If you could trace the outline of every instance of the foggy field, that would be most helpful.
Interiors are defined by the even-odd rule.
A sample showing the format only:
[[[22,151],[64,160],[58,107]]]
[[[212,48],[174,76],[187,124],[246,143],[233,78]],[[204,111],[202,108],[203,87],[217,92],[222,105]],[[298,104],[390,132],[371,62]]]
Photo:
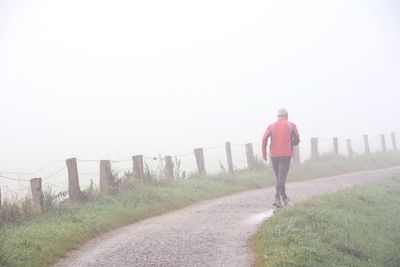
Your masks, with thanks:
[[[326,196],[316,198],[283,211],[264,223],[255,238],[254,245],[258,255],[258,266],[361,266],[400,266],[400,258],[399,254],[400,242],[399,224],[400,220],[400,177],[396,176],[379,183],[346,190]]]
[[[0,0],[0,267],[27,267],[48,266],[94,237],[128,224],[185,207],[195,203],[257,188],[271,187],[276,183],[270,161],[263,161],[266,146],[273,158],[272,129],[284,109],[289,133],[298,129],[299,145],[284,141],[287,151],[279,156],[294,156],[287,181],[310,181],[315,178],[400,165],[400,0],[367,1],[227,0],[101,0],[44,0],[26,1]],[[361,259],[370,252],[359,249]],[[265,144],[265,136],[270,136],[270,144]]]
[[[37,1],[25,4],[9,0],[1,0],[0,5],[0,114],[1,135],[0,174],[16,179],[46,178],[64,166],[66,158],[129,160],[133,154],[142,154],[150,159],[159,155],[178,155],[192,152],[194,147],[223,145],[226,140],[241,144],[252,141],[256,155],[260,148],[260,139],[265,128],[276,119],[276,111],[283,106],[289,110],[289,119],[297,124],[301,138],[302,161],[308,158],[310,137],[319,137],[321,152],[331,150],[332,137],[339,136],[341,153],[346,155],[346,139],[352,139],[354,152],[363,152],[362,136],[369,133],[372,153],[380,150],[380,134],[396,133],[399,140],[400,129],[396,123],[400,113],[399,100],[400,52],[399,4],[395,1],[304,1],[206,1],[107,1],[94,3],[90,1]],[[82,188],[88,188],[91,179],[98,180],[98,165],[81,160],[80,164]],[[218,161],[225,159],[219,151],[207,151],[206,162],[209,172],[219,170]],[[26,193],[30,188],[0,179],[5,194]],[[45,181],[60,190],[66,189],[66,170]],[[243,147],[237,147],[236,166],[240,168],[245,165]],[[192,156],[182,157],[183,167],[189,172],[195,169]],[[47,171],[35,172],[47,162],[61,161]],[[127,166],[122,164],[114,166],[125,170]]]
[[[107,196],[93,192],[89,193],[86,202],[77,204],[66,201],[50,209],[42,216],[29,213],[25,215],[21,212],[20,217],[14,218],[9,224],[4,216],[15,216],[6,209],[1,209],[3,225],[0,230],[0,263],[5,266],[41,266],[50,264],[70,250],[77,247],[85,241],[97,235],[118,227],[152,216],[181,208],[201,200],[218,197],[236,192],[273,185],[275,181],[271,168],[267,168],[256,171],[241,171],[234,175],[224,174],[214,176],[200,177],[169,183],[163,183],[152,185],[143,185],[129,182],[122,184],[120,194]],[[366,156],[355,156],[350,158],[332,155],[328,155],[317,161],[308,161],[294,168],[290,174],[289,181],[295,181],[340,174],[349,172],[400,165],[400,153],[392,152],[373,154]]]

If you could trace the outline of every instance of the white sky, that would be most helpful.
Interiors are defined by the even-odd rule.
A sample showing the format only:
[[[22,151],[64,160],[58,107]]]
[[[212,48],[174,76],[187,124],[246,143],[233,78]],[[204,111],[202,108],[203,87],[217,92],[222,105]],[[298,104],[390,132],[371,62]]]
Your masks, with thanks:
[[[0,171],[32,169],[52,160],[72,157],[105,158],[126,157],[140,153],[151,155],[190,152],[194,147],[220,145],[229,140],[236,143],[258,142],[268,123],[274,122],[277,108],[288,107],[290,119],[297,124],[302,137],[358,137],[365,133],[372,134],[400,132],[399,120],[400,110],[400,5],[398,1],[192,1],[156,1],[152,0],[136,1],[12,1],[0,0]]]

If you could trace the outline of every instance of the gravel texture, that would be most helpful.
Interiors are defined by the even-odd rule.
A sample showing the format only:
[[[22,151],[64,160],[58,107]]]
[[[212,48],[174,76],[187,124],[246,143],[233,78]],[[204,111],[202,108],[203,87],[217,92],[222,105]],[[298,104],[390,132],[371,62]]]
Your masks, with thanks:
[[[92,240],[88,242],[78,250],[71,252],[68,257],[60,260],[55,266],[182,266],[254,266],[254,256],[249,246],[249,237],[254,234],[261,222],[273,214],[272,202],[274,195],[274,187],[262,189],[248,191],[213,200],[202,202],[174,212],[144,220],[140,222],[117,229]],[[287,192],[293,203],[306,200],[314,196],[337,191],[352,186],[365,184],[377,181],[385,177],[400,173],[400,167],[355,173],[301,182],[287,183]]]

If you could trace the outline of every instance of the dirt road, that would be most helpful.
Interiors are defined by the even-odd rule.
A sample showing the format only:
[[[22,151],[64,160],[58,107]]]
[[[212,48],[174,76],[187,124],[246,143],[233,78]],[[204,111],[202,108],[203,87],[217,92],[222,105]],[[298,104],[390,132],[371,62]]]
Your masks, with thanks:
[[[126,226],[90,241],[78,250],[73,252],[66,258],[58,262],[55,266],[181,266],[252,266],[254,258],[248,243],[250,236],[255,233],[258,225],[267,217],[272,215],[272,202],[274,194],[274,188],[266,188],[267,189],[254,190],[196,204],[183,209]],[[310,197],[340,190],[351,186],[371,183],[400,172],[400,167],[357,173],[308,181],[291,183],[287,184],[287,193],[294,203],[306,200]]]

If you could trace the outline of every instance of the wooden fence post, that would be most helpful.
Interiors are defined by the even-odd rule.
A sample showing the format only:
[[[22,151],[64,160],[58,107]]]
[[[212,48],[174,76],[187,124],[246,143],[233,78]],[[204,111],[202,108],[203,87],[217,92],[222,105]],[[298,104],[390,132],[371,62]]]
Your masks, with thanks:
[[[113,187],[114,183],[114,178],[112,173],[111,168],[110,160],[101,160],[100,163],[100,175],[99,188],[101,192],[108,193],[112,192]]]
[[[256,167],[256,163],[253,150],[253,147],[251,143],[249,143],[245,145],[246,152],[246,156],[248,165],[248,169],[249,168],[251,169]]]
[[[165,156],[165,174],[168,179],[173,179],[174,177],[173,168],[172,157],[170,156]]]
[[[31,189],[33,202],[36,208],[41,212],[43,212],[44,204],[44,196],[42,190],[42,179],[40,178],[34,178],[30,180]]]
[[[370,154],[369,142],[368,135],[364,135],[363,137],[364,141],[364,148],[365,154]]]
[[[226,142],[225,145],[226,152],[227,158],[228,169],[230,173],[233,173],[234,171],[233,166],[233,162],[231,148],[231,144],[230,142]]]
[[[145,182],[144,169],[143,155],[135,155],[132,157],[133,163],[133,177],[137,179],[142,183],[144,183]]]
[[[346,142],[347,146],[348,156],[353,156],[353,152],[354,153],[352,148],[351,139],[347,139]]]
[[[319,159],[318,143],[318,139],[317,137],[313,137],[312,139],[311,137],[311,159],[315,160],[318,159]]]
[[[79,179],[76,158],[71,158],[66,160],[67,167],[68,171],[68,189],[69,199],[73,201],[80,201],[82,196],[79,184]]]
[[[392,131],[391,136],[392,144],[394,152],[395,151],[397,151],[396,135],[394,132],[393,133]]]
[[[195,159],[196,157],[196,162],[198,170],[198,172],[200,175],[204,175],[206,174],[205,165],[203,150],[202,148],[196,148],[195,150],[194,148]]]
[[[386,152],[386,148],[385,135],[383,134],[381,135],[381,139],[382,151],[385,152]]]
[[[297,145],[295,146],[293,146],[294,153],[293,162],[294,164],[299,165],[301,161],[300,160],[300,155],[299,146]]]
[[[338,139],[339,138],[335,137],[333,139],[333,153],[335,154],[339,154],[339,150]]]

